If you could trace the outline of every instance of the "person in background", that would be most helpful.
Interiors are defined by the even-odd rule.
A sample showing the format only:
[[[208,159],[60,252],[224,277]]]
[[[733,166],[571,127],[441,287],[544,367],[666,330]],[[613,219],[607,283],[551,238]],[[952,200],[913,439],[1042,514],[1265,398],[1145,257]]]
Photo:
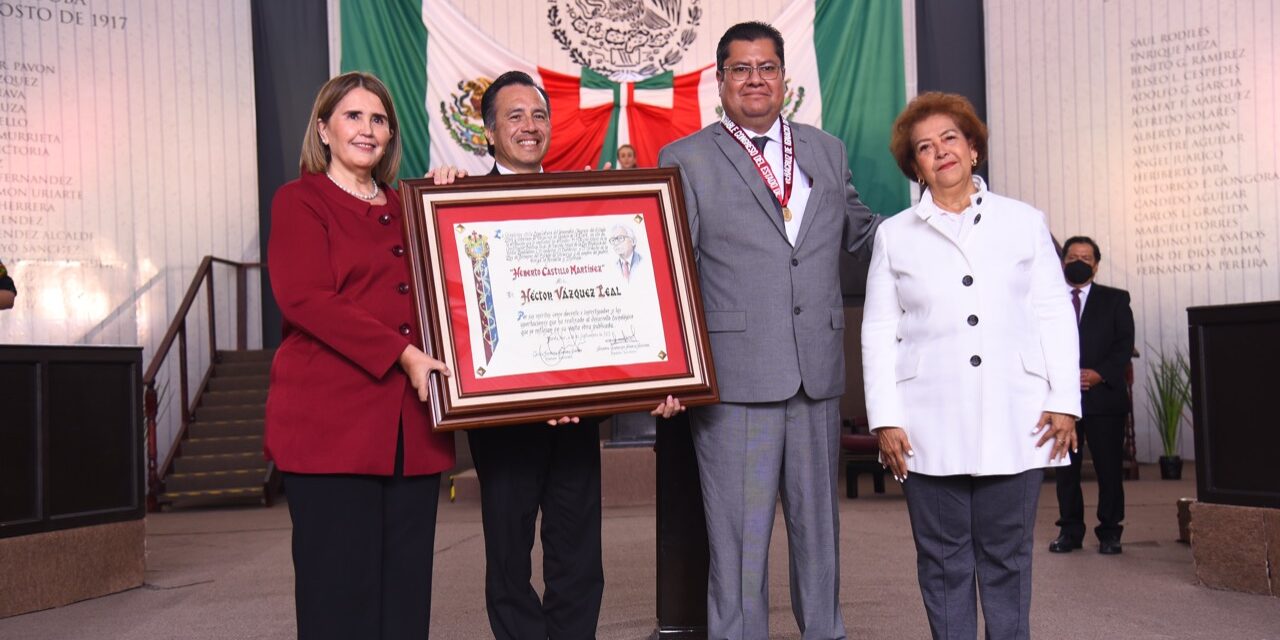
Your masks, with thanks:
[[[293,530],[292,544],[299,639],[422,638],[428,636],[436,516],[441,472],[454,466],[453,436],[433,432],[427,401],[429,374],[450,375],[445,365],[425,354],[409,286],[411,268],[405,255],[400,198],[393,189],[403,147],[395,110],[387,87],[373,75],[354,72],[332,78],[319,90],[307,125],[300,160],[300,177],[278,189],[272,204],[268,257],[272,289],[283,316],[283,339],[272,364],[266,415],[265,452],[283,472]]]
[[[746,22],[728,28],[717,45],[717,84],[725,118],[662,148],[658,164],[680,169],[721,403],[691,410],[690,421],[698,463],[711,556],[708,590],[708,636],[712,638],[764,638],[769,634],[768,552],[778,498],[781,494],[790,558],[792,611],[805,639],[846,637],[839,596],[839,520],[837,485],[841,397],[845,391],[844,331],[845,313],[840,288],[839,253],[858,252],[871,243],[879,219],[861,201],[852,183],[843,142],[817,128],[783,120],[785,57],[783,36],[768,23]]]
[[[1135,326],[1128,292],[1093,282],[1101,261],[1101,250],[1090,237],[1076,236],[1065,240],[1062,250],[1062,263],[1076,317],[1080,349],[1079,376],[1083,416],[1077,423],[1077,439],[1086,439],[1097,478],[1098,494],[1096,537],[1099,541],[1099,553],[1106,555],[1120,554],[1124,513],[1123,471],[1125,420],[1130,408],[1126,370],[1134,348]],[[1083,496],[1080,481],[1082,456],[1073,451],[1070,465],[1058,470],[1055,477],[1060,516],[1057,522],[1061,533],[1048,547],[1052,553],[1065,553],[1081,548],[1085,532]]]
[[[881,459],[903,486],[916,549],[919,583],[933,638],[976,638],[978,592],[989,640],[1029,638],[1033,531],[1044,466],[1063,466],[1076,446],[1075,418],[1080,415],[1078,355],[1074,318],[1044,214],[1024,203],[992,193],[973,169],[986,159],[987,130],[965,97],[933,92],[914,98],[893,124],[890,148],[903,174],[925,187],[918,204],[882,223],[876,238],[868,276],[862,330],[863,370],[869,423],[879,442]]]
[[[0,262],[0,310],[10,309],[14,306],[17,293],[16,286],[13,279],[8,273],[6,268],[2,262]]]
[[[481,491],[482,526],[485,540],[485,599],[491,630],[497,640],[543,640],[547,638],[595,638],[605,581],[602,564],[599,420],[567,416],[541,423],[474,429],[466,432]],[[511,71],[497,77],[481,97],[481,111],[494,165],[489,176],[541,173],[551,138],[550,105],[544,90],[525,72]],[[545,590],[541,599],[532,585],[531,553],[540,513]],[[450,184],[467,174],[451,166],[439,166],[427,174],[437,184]],[[669,418],[685,408],[670,396],[651,413]]]
[[[618,164],[617,169],[633,169],[637,168],[637,161],[635,149],[631,144],[624,144],[618,148],[617,154]]]

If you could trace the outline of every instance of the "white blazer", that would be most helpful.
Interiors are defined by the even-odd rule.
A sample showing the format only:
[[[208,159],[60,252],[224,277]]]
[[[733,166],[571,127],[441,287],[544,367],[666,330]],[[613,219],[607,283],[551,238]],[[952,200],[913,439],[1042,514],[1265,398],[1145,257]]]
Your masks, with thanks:
[[[926,189],[919,204],[887,220],[878,229],[869,270],[862,333],[864,380],[870,428],[893,426],[905,429],[915,455],[908,459],[908,470],[929,475],[986,475],[1019,473],[1032,468],[1068,464],[1048,462],[1053,440],[1038,449],[1034,429],[1043,410],[1080,416],[1078,336],[1073,310],[1044,214],[1027,204],[988,192],[981,177],[973,178],[979,192],[973,196],[963,224],[970,225],[957,239]]]

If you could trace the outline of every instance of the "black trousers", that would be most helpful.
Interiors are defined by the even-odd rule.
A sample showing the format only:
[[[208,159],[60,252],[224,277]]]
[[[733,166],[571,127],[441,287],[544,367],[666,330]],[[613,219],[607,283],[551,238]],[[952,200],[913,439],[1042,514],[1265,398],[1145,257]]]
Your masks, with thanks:
[[[486,556],[485,592],[488,616],[496,639],[573,640],[595,638],[604,585],[601,548],[600,463],[598,422],[552,427],[538,424],[468,430],[469,442],[481,489],[482,514]],[[541,534],[545,590],[541,602],[530,581],[532,574],[531,554],[539,509],[542,513]]]
[[[1099,524],[1094,530],[1098,540],[1119,541],[1123,530],[1124,509],[1123,476],[1124,432],[1125,415],[1089,415],[1077,421],[1077,439],[1087,442],[1096,474],[1099,491],[1097,513]],[[1056,485],[1060,516],[1057,524],[1063,534],[1077,541],[1083,540],[1085,531],[1084,504],[1080,481],[1082,457],[1072,452],[1070,466],[1056,468]]]
[[[284,473],[284,479],[293,529],[292,539],[298,636],[301,640],[370,638],[375,639],[423,639],[429,636],[430,601],[436,517],[441,475],[404,477],[402,467],[402,452],[398,451],[394,476]]]
[[[917,577],[934,640],[974,640],[978,634],[977,609],[981,602],[986,640],[1027,640],[1030,636],[1033,544],[1037,505],[1044,472],[1038,468],[1011,475],[969,476],[965,475],[935,476],[912,472],[903,484],[917,555]]]

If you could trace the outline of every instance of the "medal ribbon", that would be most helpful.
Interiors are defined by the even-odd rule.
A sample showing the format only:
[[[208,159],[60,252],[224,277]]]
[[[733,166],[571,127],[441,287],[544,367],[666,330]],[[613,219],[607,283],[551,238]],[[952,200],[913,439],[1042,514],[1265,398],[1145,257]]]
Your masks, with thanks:
[[[786,208],[792,192],[794,173],[794,150],[791,129],[786,121],[780,117],[782,135],[783,157],[783,181],[781,186],[765,158],[741,127],[724,115],[721,120],[722,125],[747,152],[751,158],[757,170],[782,207]]]

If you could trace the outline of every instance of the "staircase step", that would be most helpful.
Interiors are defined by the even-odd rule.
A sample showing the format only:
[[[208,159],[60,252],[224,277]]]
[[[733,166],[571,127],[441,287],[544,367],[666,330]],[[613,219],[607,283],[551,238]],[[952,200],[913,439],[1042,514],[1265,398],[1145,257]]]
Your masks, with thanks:
[[[197,504],[216,504],[228,502],[242,502],[248,500],[256,500],[261,501],[263,497],[263,488],[260,484],[253,486],[232,487],[220,489],[209,489],[174,492],[166,491],[158,496],[159,502],[176,506],[193,506]]]
[[[274,349],[266,350],[218,350],[218,362],[222,363],[241,362],[254,362],[271,361],[275,353]]]
[[[265,418],[265,403],[257,404],[220,406],[202,406],[196,409],[194,416],[196,422],[212,422],[242,420],[259,420]]]
[[[189,439],[182,443],[182,456],[191,456],[227,453],[244,453],[255,452],[261,455],[263,440],[261,436],[230,436],[226,437],[198,438]]]
[[[267,465],[263,461],[258,468],[242,469],[222,471],[187,473],[173,473],[164,480],[166,492],[171,493],[179,493],[200,490],[240,488],[264,482],[267,474]]]
[[[232,376],[210,377],[209,382],[209,392],[217,392],[239,390],[267,390],[269,385],[269,375],[236,375]]]
[[[261,418],[254,420],[212,421],[192,423],[188,429],[188,438],[198,439],[237,436],[261,436],[264,432],[264,422]]]
[[[263,463],[264,457],[262,450],[249,452],[214,454],[191,454],[184,448],[183,455],[175,458],[173,465],[174,473],[188,473],[243,469],[252,467]]]
[[[267,389],[243,389],[224,391],[213,391],[207,392],[201,397],[201,407],[245,405],[262,405],[266,403]]]
[[[262,361],[240,362],[225,362],[214,365],[213,377],[238,376],[257,376],[269,374],[271,363],[270,361]]]

